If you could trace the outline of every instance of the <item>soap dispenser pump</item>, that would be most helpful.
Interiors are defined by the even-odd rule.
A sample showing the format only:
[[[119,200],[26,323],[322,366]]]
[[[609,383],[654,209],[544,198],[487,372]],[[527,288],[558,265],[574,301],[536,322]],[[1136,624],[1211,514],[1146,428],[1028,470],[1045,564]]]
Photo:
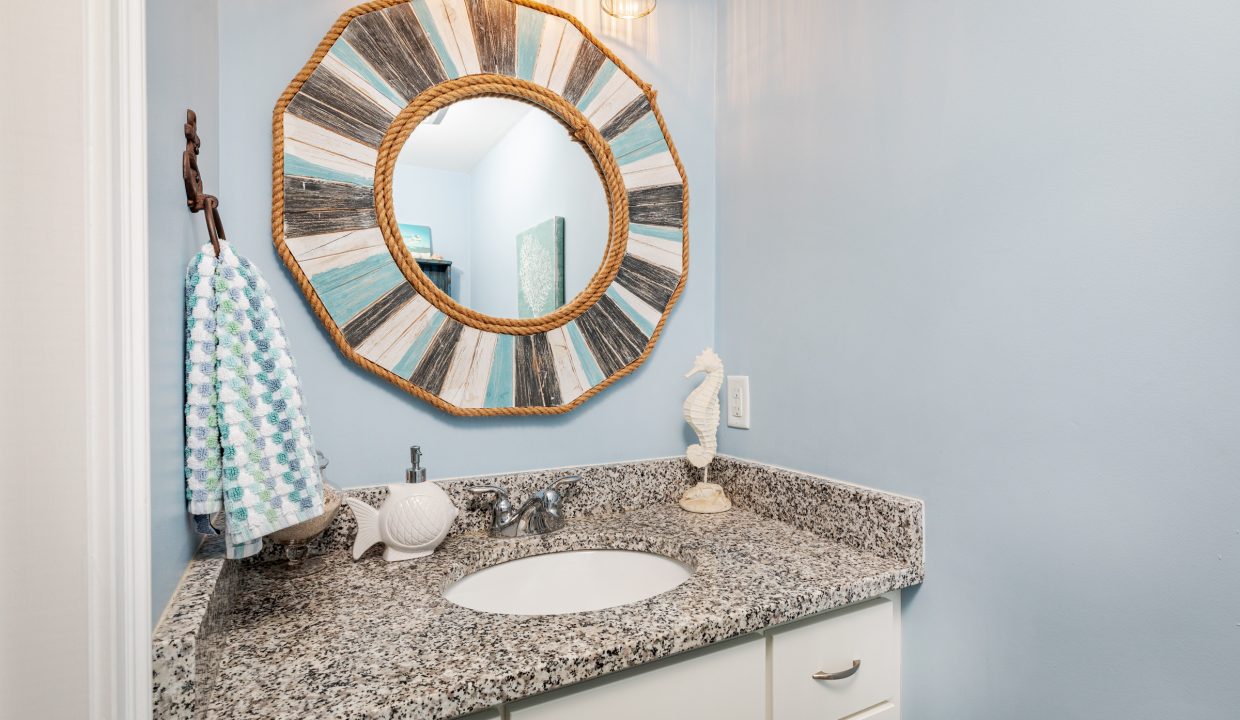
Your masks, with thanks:
[[[358,526],[353,548],[354,559],[358,559],[371,546],[380,541],[385,544],[384,559],[390,562],[415,558],[430,555],[445,538],[453,525],[459,512],[445,491],[437,483],[427,482],[426,470],[421,465],[421,448],[413,445],[410,449],[411,467],[406,470],[406,483],[387,485],[388,496],[378,510],[355,498],[347,498],[346,502],[352,510]]]
[[[422,452],[420,446],[415,445],[410,447],[411,467],[406,470],[406,483],[423,483],[427,480],[426,470],[421,463]]]

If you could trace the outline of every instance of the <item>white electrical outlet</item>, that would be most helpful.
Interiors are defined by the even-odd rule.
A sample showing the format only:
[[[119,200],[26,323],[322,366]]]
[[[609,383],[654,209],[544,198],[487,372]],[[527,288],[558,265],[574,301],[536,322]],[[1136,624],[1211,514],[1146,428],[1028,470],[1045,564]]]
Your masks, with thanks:
[[[727,376],[727,425],[733,428],[750,429],[750,401],[749,380],[748,376]]]

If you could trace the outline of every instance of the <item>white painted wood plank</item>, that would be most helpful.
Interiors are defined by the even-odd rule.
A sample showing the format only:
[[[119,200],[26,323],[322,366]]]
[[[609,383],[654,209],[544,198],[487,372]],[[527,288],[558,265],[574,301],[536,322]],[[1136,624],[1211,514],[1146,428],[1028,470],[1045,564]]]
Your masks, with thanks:
[[[617,282],[612,284],[611,288],[642,317],[650,323],[652,327],[657,325],[661,318],[662,313],[654,308]]]
[[[630,233],[627,249],[627,253],[639,258],[661,266],[671,270],[679,275],[683,270],[682,243],[635,233]]]
[[[588,379],[567,333],[562,326],[546,333],[552,352],[556,374],[560,389],[561,403],[570,403],[586,391],[590,386]]]
[[[532,77],[532,82],[545,87],[549,85],[552,71],[555,65],[564,31],[568,24],[563,18],[547,15],[545,17],[539,49]]]
[[[378,254],[390,252],[378,227],[361,230],[323,234],[286,239],[286,244],[304,273],[310,276],[335,268],[351,265]]]
[[[360,75],[329,52],[320,62],[320,69],[332,74],[347,84],[394,116],[398,114],[404,109],[397,105]]]
[[[665,150],[656,154],[622,163],[621,166],[622,172],[632,172],[645,171],[658,168],[667,167],[675,168],[675,161],[669,150]],[[676,182],[680,182],[679,177]]]
[[[340,172],[365,178],[373,179],[375,166],[346,157],[303,142],[299,140],[286,137],[284,147],[286,157],[291,155],[316,165]]]
[[[410,330],[418,320],[428,313],[430,305],[422,296],[414,295],[413,299],[395,312],[355,349],[365,357],[390,369],[384,362],[394,347]],[[398,356],[391,361],[391,366],[395,366],[412,341],[411,337],[409,342],[404,343]]]
[[[448,403],[458,406],[465,391],[465,386],[471,370],[474,356],[482,331],[465,325],[453,351],[453,356],[443,384],[438,395]]]
[[[479,408],[485,405],[491,369],[498,340],[498,335],[490,332],[483,332],[479,338],[469,372],[460,399],[457,403],[458,407],[469,408]]]
[[[580,32],[574,26],[566,24],[547,87],[558,94],[563,95],[570,74],[576,57],[584,38]]]
[[[627,167],[622,169],[622,178],[624,186],[628,190],[665,185],[680,184],[683,180],[677,168],[673,165],[669,166],[663,166],[631,171]]]
[[[286,143],[291,139],[319,148],[324,151],[362,164],[369,168],[368,174],[372,174],[377,161],[377,150],[340,135],[286,112],[283,117],[283,131]]]
[[[452,62],[460,72],[466,73],[464,59],[454,33],[452,23],[449,17],[449,12],[444,0],[425,0],[426,7],[430,14],[437,33]]]
[[[401,361],[410,347],[426,328],[437,311],[424,297],[417,295],[414,299],[380,327],[375,333],[357,348],[358,352],[382,367],[391,370]]]
[[[464,0],[442,0],[444,15],[450,29],[450,34],[444,35],[445,43],[450,42],[454,43],[460,58],[459,66],[463,69],[464,75],[479,74],[481,70],[479,58],[473,35],[472,27]]]
[[[609,121],[622,110],[643,94],[641,88],[622,70],[618,69],[591,104],[585,108],[584,113],[596,127],[602,128]]]

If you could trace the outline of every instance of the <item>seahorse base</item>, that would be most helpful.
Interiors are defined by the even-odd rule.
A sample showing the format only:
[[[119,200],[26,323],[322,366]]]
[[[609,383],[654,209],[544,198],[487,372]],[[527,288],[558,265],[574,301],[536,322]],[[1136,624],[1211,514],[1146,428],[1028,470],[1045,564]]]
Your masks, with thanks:
[[[704,514],[709,514],[725,512],[732,508],[732,504],[721,486],[714,483],[700,482],[684,492],[679,502],[680,507],[689,512]]]

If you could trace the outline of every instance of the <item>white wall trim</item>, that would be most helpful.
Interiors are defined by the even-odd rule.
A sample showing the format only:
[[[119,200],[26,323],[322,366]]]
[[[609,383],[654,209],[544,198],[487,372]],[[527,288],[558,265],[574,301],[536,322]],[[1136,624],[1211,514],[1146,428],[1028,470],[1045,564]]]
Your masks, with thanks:
[[[90,717],[94,720],[124,720],[150,717],[150,639],[149,382],[145,26],[144,0],[86,0],[86,89],[87,172],[84,181],[88,230],[85,243],[87,312],[88,396],[85,401],[88,431],[88,469],[89,637]]]

